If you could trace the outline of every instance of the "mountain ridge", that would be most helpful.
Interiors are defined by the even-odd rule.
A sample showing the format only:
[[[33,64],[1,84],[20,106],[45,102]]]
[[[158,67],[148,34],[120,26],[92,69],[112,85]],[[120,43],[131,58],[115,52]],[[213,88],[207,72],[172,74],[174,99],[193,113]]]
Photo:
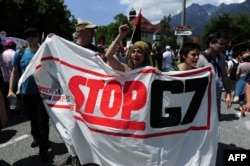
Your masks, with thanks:
[[[186,8],[185,23],[186,25],[190,25],[192,28],[192,36],[201,36],[206,25],[210,23],[211,19],[212,19],[223,13],[227,13],[231,16],[233,17],[237,15],[242,13],[246,13],[250,16],[250,0],[246,0],[245,2],[239,3],[225,4],[223,3],[218,6],[217,6],[210,4],[200,5],[196,3],[192,3],[189,7]],[[173,16],[171,21],[170,24],[173,28],[177,26],[181,25],[181,20],[182,14],[181,12],[178,14]]]

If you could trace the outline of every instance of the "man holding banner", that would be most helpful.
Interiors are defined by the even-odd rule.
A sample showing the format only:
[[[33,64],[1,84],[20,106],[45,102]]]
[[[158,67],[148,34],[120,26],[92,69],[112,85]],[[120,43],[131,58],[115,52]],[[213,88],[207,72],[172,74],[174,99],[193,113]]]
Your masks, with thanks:
[[[96,52],[96,55],[98,55],[102,57],[102,53],[104,53],[98,47],[93,44],[93,40],[95,36],[95,30],[98,26],[94,24],[93,24],[89,21],[81,21],[83,22],[79,22],[76,26],[76,34],[75,32],[76,38],[76,44],[77,44],[83,47],[91,50]]]
[[[40,94],[33,76],[31,76],[22,82],[21,89],[21,98],[23,105],[23,110],[25,111],[25,115],[29,118],[31,127],[31,134],[33,137],[33,141],[31,144],[32,149],[39,146],[39,154],[43,162],[47,163],[49,160],[48,152],[49,146],[49,118],[47,113],[42,102]],[[39,50],[40,40],[39,30],[36,28],[27,28],[23,34],[27,42],[27,48],[24,48],[22,54],[20,54],[21,49],[17,50],[14,56],[12,61],[13,67],[10,78],[9,90],[8,94],[8,98],[16,97],[16,85],[20,77],[27,69],[26,67],[30,64],[30,60],[35,57],[35,53]]]

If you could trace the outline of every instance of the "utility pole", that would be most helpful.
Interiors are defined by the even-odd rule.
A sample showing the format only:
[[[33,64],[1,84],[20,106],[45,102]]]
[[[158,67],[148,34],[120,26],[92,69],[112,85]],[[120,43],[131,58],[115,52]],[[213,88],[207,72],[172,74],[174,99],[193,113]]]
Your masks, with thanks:
[[[185,21],[186,13],[186,0],[183,0],[182,9],[182,15],[181,22],[181,26],[184,26],[185,24],[186,19]]]
[[[185,21],[186,13],[186,0],[183,0],[182,9],[182,15],[181,22],[181,26],[185,26],[186,22],[185,24],[186,19]],[[183,47],[181,46],[185,43],[186,39],[186,36],[181,36],[182,40],[180,47],[181,48]]]

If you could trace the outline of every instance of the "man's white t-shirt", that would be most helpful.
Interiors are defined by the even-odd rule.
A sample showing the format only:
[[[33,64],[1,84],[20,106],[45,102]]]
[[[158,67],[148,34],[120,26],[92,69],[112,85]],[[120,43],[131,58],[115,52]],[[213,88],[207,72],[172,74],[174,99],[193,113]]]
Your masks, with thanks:
[[[174,60],[174,56],[172,52],[170,51],[165,51],[163,54],[163,64],[162,69],[168,68],[172,66]]]

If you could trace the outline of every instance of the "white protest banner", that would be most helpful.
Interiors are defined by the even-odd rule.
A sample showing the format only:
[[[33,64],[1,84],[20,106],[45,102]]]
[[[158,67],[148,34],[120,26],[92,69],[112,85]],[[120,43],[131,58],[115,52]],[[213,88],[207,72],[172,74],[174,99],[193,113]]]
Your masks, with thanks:
[[[82,164],[95,163],[104,166],[111,166],[115,165],[124,166],[132,165],[155,166],[197,165],[208,166],[215,165],[219,132],[219,124],[216,105],[215,77],[211,66],[189,71],[163,73],[158,75],[154,73],[154,68],[150,67],[141,68],[125,73],[112,70],[100,57],[95,57],[93,52],[55,35],[51,38],[47,38],[38,51],[20,80],[19,84],[33,73],[45,105],[52,120],[59,131],[67,131],[73,141],[72,145],[76,150]]]

